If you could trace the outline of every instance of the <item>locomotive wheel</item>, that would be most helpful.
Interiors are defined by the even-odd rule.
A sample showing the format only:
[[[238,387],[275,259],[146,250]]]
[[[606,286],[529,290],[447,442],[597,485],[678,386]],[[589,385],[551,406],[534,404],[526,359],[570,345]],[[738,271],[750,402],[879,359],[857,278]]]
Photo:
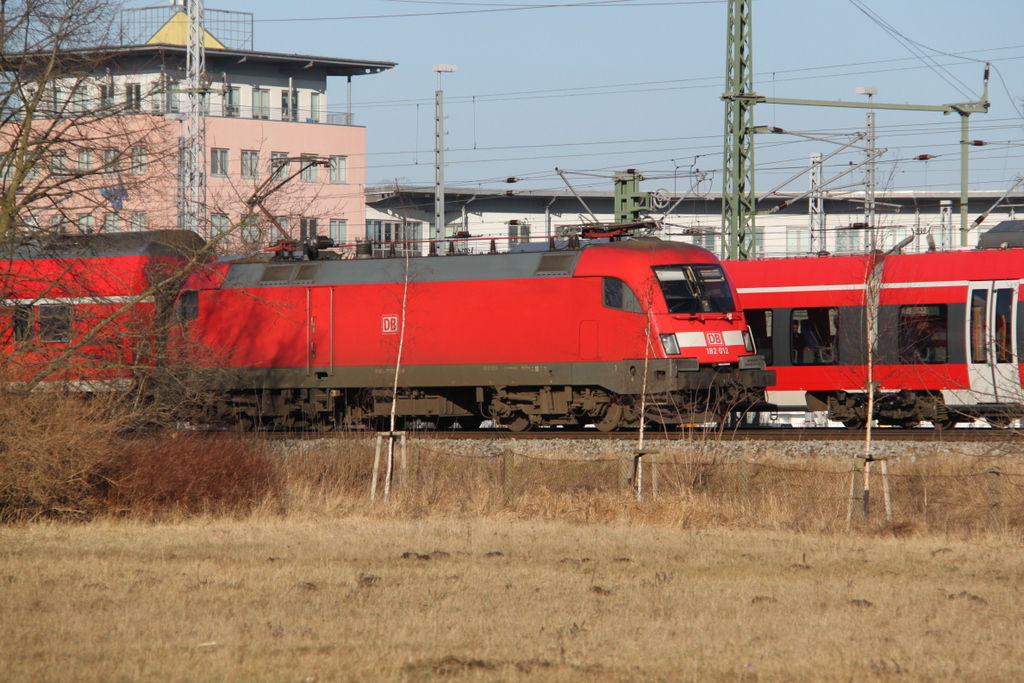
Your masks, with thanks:
[[[1009,427],[1012,421],[1009,417],[1001,415],[999,416],[990,416],[986,418],[986,420],[992,428],[999,429],[1003,429]]]
[[[845,428],[853,430],[858,430],[864,428],[866,424],[866,420],[861,417],[855,417],[850,419],[843,422]]]
[[[936,430],[945,431],[954,429],[957,423],[956,419],[951,417],[947,417],[942,419],[937,419],[932,421],[933,425]]]
[[[621,424],[624,411],[622,406],[618,404],[612,404],[607,409],[604,415],[599,419],[593,422],[596,429],[602,432],[609,432],[618,428]]]
[[[528,416],[520,412],[514,414],[507,424],[508,429],[513,432],[524,432],[529,430],[532,426]]]

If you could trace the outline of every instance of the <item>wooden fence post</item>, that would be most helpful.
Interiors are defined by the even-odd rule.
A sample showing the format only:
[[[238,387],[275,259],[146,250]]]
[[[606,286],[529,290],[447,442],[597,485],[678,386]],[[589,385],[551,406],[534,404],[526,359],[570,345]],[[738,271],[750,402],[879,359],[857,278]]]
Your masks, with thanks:
[[[851,483],[847,519],[847,531],[851,528],[855,518],[859,527],[865,523],[865,498],[864,477],[867,461],[863,456],[857,456],[854,460],[851,476]]]
[[[619,491],[625,491],[631,488],[631,480],[633,465],[631,454],[624,453],[619,456],[618,485]]]
[[[989,523],[990,521],[990,533],[997,534],[1001,531],[1000,514],[1000,468],[997,466],[992,466],[988,472]]]
[[[749,466],[745,452],[739,455],[737,461],[737,491],[741,505],[745,508],[749,508]]]
[[[503,504],[505,508],[512,507],[514,500],[514,451],[510,448],[506,447],[502,453],[503,461],[502,459],[503,466],[502,470],[503,480]]]

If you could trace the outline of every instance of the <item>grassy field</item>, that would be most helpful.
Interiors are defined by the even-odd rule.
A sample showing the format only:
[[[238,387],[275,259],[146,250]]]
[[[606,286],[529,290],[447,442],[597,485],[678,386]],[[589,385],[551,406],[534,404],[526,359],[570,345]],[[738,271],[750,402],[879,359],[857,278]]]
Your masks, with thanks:
[[[682,529],[678,524],[578,524],[507,516],[392,518],[368,508],[368,514],[335,517],[258,512],[241,519],[201,516],[157,523],[102,519],[86,524],[45,523],[0,527],[0,681],[570,681],[1010,681],[1024,678],[1024,639],[1020,638],[1024,553],[1019,539],[994,536],[967,541],[937,536],[828,535],[718,527]]]

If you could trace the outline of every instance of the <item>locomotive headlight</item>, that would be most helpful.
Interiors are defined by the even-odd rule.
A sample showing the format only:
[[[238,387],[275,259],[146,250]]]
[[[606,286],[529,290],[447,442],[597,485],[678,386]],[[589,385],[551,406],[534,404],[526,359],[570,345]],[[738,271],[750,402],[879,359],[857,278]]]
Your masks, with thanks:
[[[666,355],[680,355],[680,348],[675,334],[661,334],[660,337]]]
[[[754,353],[756,351],[752,336],[748,330],[743,330],[742,333],[745,348],[746,352],[750,353]]]

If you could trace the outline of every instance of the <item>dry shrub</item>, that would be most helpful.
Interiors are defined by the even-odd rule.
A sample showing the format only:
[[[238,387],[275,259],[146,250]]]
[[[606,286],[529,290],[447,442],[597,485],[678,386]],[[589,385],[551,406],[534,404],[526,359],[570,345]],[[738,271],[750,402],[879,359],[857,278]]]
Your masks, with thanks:
[[[257,439],[224,434],[200,434],[176,432],[164,432],[129,441],[115,462],[110,477],[114,483],[109,496],[110,510],[124,514],[145,516],[171,513],[178,514],[246,514],[259,506],[281,501],[278,469],[264,442]]]
[[[42,518],[82,519],[90,517],[105,507],[103,492],[107,484],[105,474],[109,469],[115,453],[115,434],[122,426],[110,399],[104,396],[84,397],[80,395],[45,391],[29,394],[0,392],[0,522],[14,522]]]

